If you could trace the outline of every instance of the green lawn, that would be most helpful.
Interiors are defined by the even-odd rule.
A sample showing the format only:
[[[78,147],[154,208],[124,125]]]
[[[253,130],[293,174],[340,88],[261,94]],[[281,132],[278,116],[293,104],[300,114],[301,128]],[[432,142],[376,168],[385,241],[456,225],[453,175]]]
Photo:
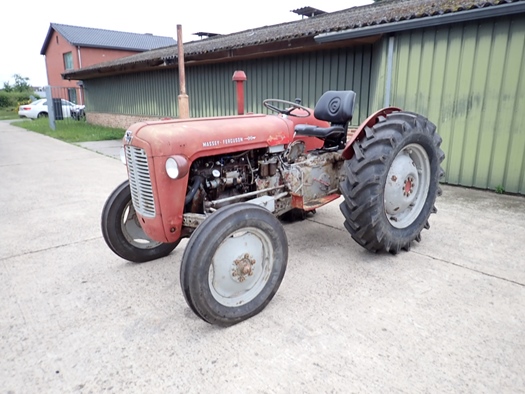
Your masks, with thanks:
[[[16,108],[0,108],[0,120],[13,119],[17,119],[19,118],[18,113]]]
[[[76,142],[97,141],[119,139],[123,137],[125,130],[94,125],[88,123],[84,121],[76,121],[70,120],[56,121],[56,129],[54,132],[49,126],[49,121],[46,117],[41,119],[20,121],[15,123],[14,125],[58,139],[67,142]]]

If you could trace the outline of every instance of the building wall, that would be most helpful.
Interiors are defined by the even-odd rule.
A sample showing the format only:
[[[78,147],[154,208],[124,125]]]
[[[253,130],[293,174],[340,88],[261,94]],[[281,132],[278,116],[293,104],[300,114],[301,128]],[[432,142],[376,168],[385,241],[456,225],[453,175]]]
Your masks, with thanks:
[[[313,107],[322,92],[329,89],[353,89],[359,94],[353,125],[365,119],[368,114],[387,104],[423,114],[436,124],[443,139],[445,183],[488,189],[502,187],[508,192],[525,194],[525,14],[397,33],[393,35],[394,43],[390,89],[390,96],[386,97],[388,78],[388,35],[372,46],[355,47],[239,62],[202,66],[186,67],[187,88],[190,99],[190,113],[191,117],[235,114],[235,92],[231,77],[237,68],[246,71],[248,78],[245,92],[247,112],[265,112],[261,102],[265,98],[278,98],[291,100],[301,96],[304,105]],[[167,70],[116,76],[85,81],[89,109],[98,113],[177,117],[178,76],[176,70]]]
[[[88,112],[86,115],[86,121],[92,124],[115,128],[120,128],[125,130],[131,125],[135,123],[149,121],[154,121],[164,119],[160,117],[144,116],[140,116],[117,114],[112,114],[92,112]]]
[[[74,69],[78,68],[78,59],[76,55],[76,47],[72,45],[63,37],[55,31],[54,31],[47,47],[45,56],[47,76],[49,85],[53,86],[76,87],[76,81],[68,81],[62,79],[61,74],[65,71],[65,67],[63,57],[63,53],[71,52],[73,57]]]
[[[501,186],[508,192],[525,194],[525,16],[514,16],[423,30],[406,32],[396,35],[395,42],[391,103],[425,115],[435,123],[443,140],[442,148],[447,156],[443,164],[446,173],[445,182],[452,184],[492,189]]]
[[[97,48],[81,47],[79,56],[77,58],[77,65],[80,60],[82,67],[90,66],[95,64],[113,60],[139,53],[140,52],[134,51],[129,51],[109,49]]]
[[[314,107],[319,97],[327,90],[355,90],[358,96],[353,123],[357,124],[367,116],[369,102],[369,91],[372,50],[370,46],[341,50],[321,51],[298,55],[292,55],[246,61],[190,67],[186,68],[186,83],[190,104],[190,117],[199,117],[231,115],[236,114],[236,95],[232,76],[235,70],[245,70],[248,79],[245,84],[246,112],[261,113],[267,112],[262,103],[265,98],[292,100],[301,97],[303,105]],[[158,117],[178,117],[178,74],[176,69],[120,75],[84,81],[88,111],[111,114],[140,115]]]
[[[77,69],[81,67],[85,67],[99,63],[116,59],[138,53],[134,51],[126,51],[97,48],[91,48],[81,47],[80,49],[72,45],[61,35],[55,31],[53,31],[51,39],[47,48],[45,57],[47,76],[49,85],[56,88],[53,93],[53,97],[58,97],[66,99],[72,99],[66,88],[76,88],[77,102],[82,102],[82,93],[76,81],[63,80],[61,74],[65,71],[65,67],[63,55],[68,52],[72,52],[73,68]]]

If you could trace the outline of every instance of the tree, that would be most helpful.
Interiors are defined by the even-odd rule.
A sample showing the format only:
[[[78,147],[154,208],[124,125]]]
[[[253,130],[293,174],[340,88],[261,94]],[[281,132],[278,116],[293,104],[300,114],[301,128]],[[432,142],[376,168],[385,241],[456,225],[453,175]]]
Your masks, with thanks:
[[[23,77],[19,74],[14,74],[13,77],[15,81],[15,83],[13,87],[13,90],[17,92],[24,92],[31,91],[32,89],[31,85],[29,83],[29,78],[27,77]]]
[[[13,87],[10,85],[8,81],[7,81],[3,83],[3,91],[7,92],[8,93],[13,91]]]
[[[32,87],[29,82],[29,78],[27,77],[23,77],[19,74],[14,74],[13,77],[15,81],[14,85],[12,85],[7,81],[3,83],[3,91],[8,92],[14,92],[23,93],[32,92]]]

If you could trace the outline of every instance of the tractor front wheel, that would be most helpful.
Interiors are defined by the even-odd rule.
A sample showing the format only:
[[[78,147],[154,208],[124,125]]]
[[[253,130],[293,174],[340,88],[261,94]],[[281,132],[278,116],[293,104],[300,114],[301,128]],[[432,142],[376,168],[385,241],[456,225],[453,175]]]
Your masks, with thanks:
[[[182,290],[187,303],[196,315],[209,323],[224,326],[230,326],[247,319],[261,312],[277,292],[285,273],[288,255],[287,237],[281,224],[268,210],[253,204],[241,203],[230,205],[220,209],[203,222],[192,235],[185,249],[181,264],[180,278]]]
[[[371,252],[387,251],[396,254],[402,249],[409,250],[413,240],[420,241],[422,229],[430,227],[428,221],[430,214],[437,211],[434,205],[437,196],[441,194],[439,179],[444,175],[440,165],[444,158],[444,154],[440,147],[441,139],[437,133],[435,125],[420,115],[406,112],[395,112],[380,118],[374,126],[366,128],[362,139],[355,142],[353,146],[353,157],[344,164],[344,176],[340,188],[345,200],[339,207],[345,217],[345,227],[355,241]]]
[[[107,199],[102,212],[101,221],[101,228],[104,239],[106,243],[113,252],[122,258],[129,261],[139,263],[146,262],[166,256],[177,246],[180,241],[172,243],[163,243],[152,240],[144,232],[141,227],[132,203],[129,181],[125,181],[117,187]]]

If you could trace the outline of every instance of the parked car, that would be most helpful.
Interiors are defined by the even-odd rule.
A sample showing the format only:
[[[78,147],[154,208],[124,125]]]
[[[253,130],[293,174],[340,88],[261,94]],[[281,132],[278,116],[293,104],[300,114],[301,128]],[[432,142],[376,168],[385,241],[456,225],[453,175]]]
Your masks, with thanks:
[[[18,115],[23,118],[27,118],[34,119],[48,116],[48,112],[47,99],[39,99],[29,104],[20,106],[19,108]],[[85,105],[77,105],[71,102],[61,98],[62,116],[63,118],[67,118],[71,117],[71,111],[78,109],[84,109]]]
[[[86,120],[85,111],[85,106],[81,105],[76,105],[75,107],[71,108],[71,117],[72,119],[80,121],[81,120]]]

